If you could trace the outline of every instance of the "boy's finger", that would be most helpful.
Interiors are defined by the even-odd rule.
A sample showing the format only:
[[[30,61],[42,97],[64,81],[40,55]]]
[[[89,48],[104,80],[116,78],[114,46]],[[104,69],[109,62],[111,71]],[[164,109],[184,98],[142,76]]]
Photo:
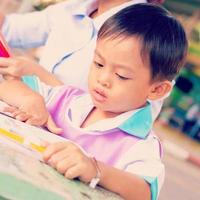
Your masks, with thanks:
[[[81,174],[81,169],[79,165],[77,165],[79,164],[75,165],[70,168],[65,172],[64,176],[69,179],[73,179],[79,177]]]
[[[43,155],[43,157],[44,161],[48,161],[51,157],[53,155],[65,148],[66,148],[67,144],[65,141],[65,143],[63,142],[59,142],[51,144],[48,146],[47,147]]]
[[[75,164],[74,156],[71,155],[67,148],[66,149],[62,149],[54,154],[53,155],[48,161],[48,165],[49,164],[54,167],[60,172],[64,173],[65,170],[63,170],[69,167],[67,166],[72,166],[70,165]],[[64,165],[63,163],[64,161]]]
[[[40,143],[42,147],[43,146],[46,147],[50,145],[50,143],[48,141],[44,140],[43,139]]]
[[[17,115],[15,118],[20,121],[27,121],[30,117],[31,116],[24,113],[21,114]]]
[[[73,155],[69,155],[69,151],[68,153],[66,148],[65,150],[61,151],[63,152],[63,158],[61,154],[60,156],[58,151],[56,158],[53,157],[53,163],[54,161],[57,162],[55,167],[57,170],[58,171],[62,174],[64,174],[67,170],[71,168],[75,165],[77,164],[76,160],[75,160]],[[50,162],[52,161],[50,158]]]
[[[20,115],[25,114],[24,112],[18,109],[17,110],[11,113],[12,117],[16,118],[16,117]]]
[[[45,125],[47,129],[51,132],[55,134],[60,134],[62,131],[62,129],[57,126],[50,115],[49,115],[46,125]]]
[[[13,106],[6,106],[8,107],[4,107],[3,110],[4,112],[8,112],[11,113],[16,111],[17,109],[18,111],[18,108]]]
[[[32,125],[38,126],[43,125],[39,122],[41,121],[37,121],[39,120],[34,118],[35,117],[30,116],[30,117],[26,122],[27,124]]]

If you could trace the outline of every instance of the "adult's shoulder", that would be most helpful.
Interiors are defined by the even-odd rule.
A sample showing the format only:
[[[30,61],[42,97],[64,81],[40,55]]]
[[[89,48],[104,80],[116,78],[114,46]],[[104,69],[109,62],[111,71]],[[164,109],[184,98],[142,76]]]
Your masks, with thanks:
[[[80,6],[82,6],[85,1],[86,0],[65,0],[65,1],[55,4],[49,6],[44,10],[50,10],[54,11],[59,10],[72,11],[76,9]]]

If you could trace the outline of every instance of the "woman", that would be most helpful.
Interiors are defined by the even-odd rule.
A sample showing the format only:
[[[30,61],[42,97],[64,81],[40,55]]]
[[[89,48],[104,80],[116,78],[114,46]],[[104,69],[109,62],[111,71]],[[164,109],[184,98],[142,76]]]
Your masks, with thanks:
[[[91,62],[96,41],[96,34],[104,21],[121,9],[135,3],[145,3],[147,0],[121,0],[117,1],[111,0],[101,0],[97,1],[93,0],[69,0],[62,3],[51,6],[44,10],[39,12],[34,12],[25,14],[14,14],[0,18],[0,26],[2,23],[2,32],[8,42],[10,47],[23,48],[28,48],[37,47],[45,45],[45,47],[40,60],[39,65],[25,58],[20,58],[0,59],[0,74],[8,74],[20,77],[24,75],[38,75],[42,81],[50,85],[57,85],[62,83],[74,85],[86,89],[87,73]],[[150,0],[148,2],[161,3],[165,0]],[[51,76],[52,72],[55,76]]]

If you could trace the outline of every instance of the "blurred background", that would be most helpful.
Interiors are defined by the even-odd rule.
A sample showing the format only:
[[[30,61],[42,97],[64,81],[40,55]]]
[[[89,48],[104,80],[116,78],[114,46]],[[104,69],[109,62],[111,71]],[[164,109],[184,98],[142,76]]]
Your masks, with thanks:
[[[184,68],[176,78],[176,82],[173,90],[171,94],[165,102],[161,112],[154,126],[155,130],[163,142],[164,150],[164,158],[163,158],[166,168],[166,179],[160,195],[159,200],[200,200],[200,0],[165,0],[164,6],[174,14],[178,18],[185,28],[189,41],[189,50],[186,64]],[[0,11],[6,14],[14,12],[29,12],[33,10],[41,10],[51,4],[57,3],[64,0],[0,0]],[[21,50],[14,49],[15,54],[26,54],[34,59],[39,59],[42,48],[38,49],[32,49],[25,52]]]

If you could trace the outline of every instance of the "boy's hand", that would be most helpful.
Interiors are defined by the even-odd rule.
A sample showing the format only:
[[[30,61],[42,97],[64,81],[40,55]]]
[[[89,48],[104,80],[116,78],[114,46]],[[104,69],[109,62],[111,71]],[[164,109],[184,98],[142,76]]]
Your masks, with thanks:
[[[25,95],[21,97],[21,101],[19,105],[20,106],[14,107],[14,106],[6,108],[5,107],[5,111],[11,113],[11,116],[17,119],[18,120],[23,121],[29,124],[39,126],[43,126],[47,121],[49,114],[46,108],[45,103],[43,97],[36,93],[35,94],[31,93],[26,93],[28,94],[23,94]]]
[[[43,126],[47,128],[50,132],[57,134],[60,134],[62,130],[58,127],[57,126],[50,115],[46,109],[42,109],[39,107],[37,108],[33,106],[29,106],[28,109],[24,107],[18,108],[10,106],[11,107],[5,107],[4,112],[8,112],[10,116],[20,121],[22,121],[31,125],[39,126]],[[38,114],[37,112],[38,109]],[[37,105],[39,105],[38,103]],[[25,111],[26,110],[28,111]]]
[[[62,129],[57,126],[53,120],[50,114],[49,115],[47,121],[44,126],[51,132],[55,134],[60,134],[62,131]]]
[[[73,179],[78,177],[80,180],[87,183],[91,181],[91,179],[95,177],[97,172],[95,167],[90,157],[86,156],[80,148],[75,144],[71,142],[57,142],[59,143],[55,143],[48,145],[44,153],[43,157],[44,161],[54,168],[59,172],[69,179]]]

